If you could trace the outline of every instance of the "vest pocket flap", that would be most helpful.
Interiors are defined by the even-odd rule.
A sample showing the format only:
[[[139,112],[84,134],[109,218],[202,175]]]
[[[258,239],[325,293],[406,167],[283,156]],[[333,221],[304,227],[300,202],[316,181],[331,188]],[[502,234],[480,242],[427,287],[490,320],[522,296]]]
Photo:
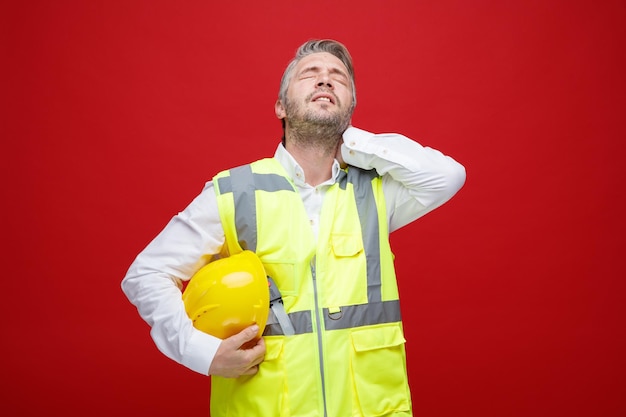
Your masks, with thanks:
[[[401,328],[396,324],[391,325],[386,325],[374,328],[355,330],[351,333],[351,337],[354,348],[356,352],[361,352],[398,346],[404,344],[406,341],[402,333]]]
[[[350,234],[331,234],[331,243],[333,252],[335,256],[342,257],[346,257],[353,256],[359,253],[363,250],[363,243],[358,235]]]

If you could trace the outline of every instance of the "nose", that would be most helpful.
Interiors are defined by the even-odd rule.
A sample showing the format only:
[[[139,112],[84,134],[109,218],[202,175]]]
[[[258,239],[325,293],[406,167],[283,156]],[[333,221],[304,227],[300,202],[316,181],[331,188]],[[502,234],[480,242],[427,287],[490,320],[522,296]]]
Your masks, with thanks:
[[[331,79],[329,76],[328,72],[324,71],[325,72],[321,72],[318,74],[317,87],[326,87],[330,89],[334,88],[333,87],[333,84]]]

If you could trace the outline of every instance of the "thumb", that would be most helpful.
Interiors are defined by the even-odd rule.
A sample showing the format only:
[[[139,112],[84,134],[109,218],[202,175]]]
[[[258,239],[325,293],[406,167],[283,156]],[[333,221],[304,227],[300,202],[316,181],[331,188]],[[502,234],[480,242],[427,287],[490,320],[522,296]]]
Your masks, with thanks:
[[[247,342],[252,340],[256,337],[260,327],[256,324],[246,328],[239,333],[231,337],[236,344],[237,348],[241,347],[243,345]]]

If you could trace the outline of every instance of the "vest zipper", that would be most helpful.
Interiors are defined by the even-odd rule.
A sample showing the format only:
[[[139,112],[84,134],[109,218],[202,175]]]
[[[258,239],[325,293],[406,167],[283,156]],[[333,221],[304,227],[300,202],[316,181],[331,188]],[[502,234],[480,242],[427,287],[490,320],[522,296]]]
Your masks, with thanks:
[[[327,406],[326,397],[325,380],[323,350],[322,336],[321,321],[322,317],[320,313],[318,298],[318,291],[316,277],[316,257],[314,256],[311,261],[311,271],[313,283],[316,322],[317,334],[318,348],[320,364],[320,373],[322,389],[322,395],[324,411],[323,417],[327,417]]]

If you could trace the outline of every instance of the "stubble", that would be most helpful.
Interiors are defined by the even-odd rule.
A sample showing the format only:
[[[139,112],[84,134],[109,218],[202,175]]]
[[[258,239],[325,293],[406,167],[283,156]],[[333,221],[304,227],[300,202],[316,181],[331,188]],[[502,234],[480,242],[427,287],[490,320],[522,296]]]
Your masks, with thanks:
[[[308,108],[302,111],[302,106],[287,99],[285,104],[286,118],[289,134],[289,139],[296,145],[303,148],[314,149],[328,155],[334,155],[343,133],[348,128],[352,113],[351,109],[346,109],[339,112],[332,112],[321,109],[315,110]],[[306,98],[305,103],[310,102],[312,95]],[[335,105],[341,106],[337,100]]]

